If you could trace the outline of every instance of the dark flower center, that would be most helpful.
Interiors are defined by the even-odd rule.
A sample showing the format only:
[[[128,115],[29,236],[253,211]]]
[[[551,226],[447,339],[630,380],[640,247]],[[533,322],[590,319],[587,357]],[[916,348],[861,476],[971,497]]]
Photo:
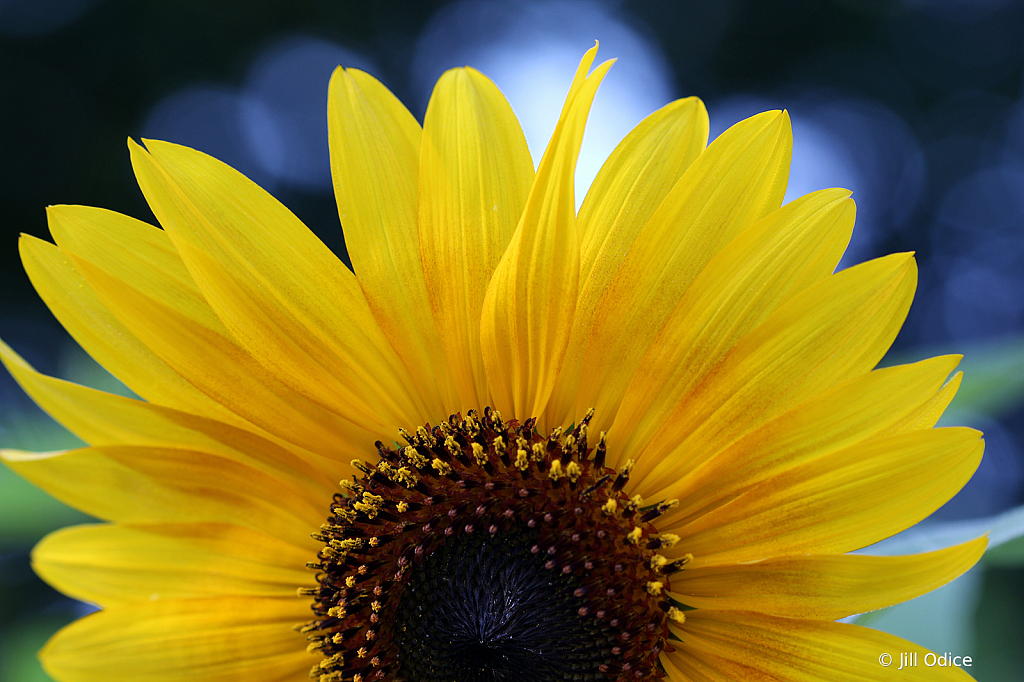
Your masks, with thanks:
[[[464,534],[437,549],[413,570],[397,607],[393,638],[400,653],[401,673],[406,679],[427,682],[509,682],[522,679],[538,682],[569,680],[590,681],[607,679],[598,668],[611,662],[617,633],[608,623],[579,613],[588,604],[585,597],[573,594],[584,584],[579,576],[544,569],[545,555],[529,551],[537,542],[536,533],[516,526],[492,535],[485,533]]]
[[[331,516],[314,537],[326,544],[310,567],[318,572],[319,587],[299,591],[312,596],[315,619],[299,627],[310,638],[309,650],[324,655],[310,675],[321,682],[368,682],[387,679],[415,682],[544,682],[648,679],[665,675],[657,661],[669,635],[667,621],[682,615],[665,597],[671,574],[681,569],[688,559],[668,560],[656,552],[678,538],[659,534],[651,523],[673,503],[644,506],[641,498],[623,493],[633,463],[615,471],[605,467],[605,433],[594,448],[587,444],[588,417],[568,432],[558,429],[545,437],[535,430],[534,420],[505,422],[489,407],[482,417],[470,410],[465,419],[456,414],[438,426],[417,427],[416,434],[399,431],[409,445],[389,448],[378,441],[378,464],[353,463],[365,474],[359,481],[341,481],[347,493],[335,495]]]

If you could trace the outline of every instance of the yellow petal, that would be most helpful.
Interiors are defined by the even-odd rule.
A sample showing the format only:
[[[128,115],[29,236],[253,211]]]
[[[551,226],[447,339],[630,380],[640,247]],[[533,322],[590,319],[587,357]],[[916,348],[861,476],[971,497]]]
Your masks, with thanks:
[[[814,459],[775,476],[714,511],[686,525],[658,527],[663,531],[678,534],[683,539],[665,555],[693,553],[693,567],[751,561],[802,553],[843,553],[867,546],[892,535],[925,518],[960,490],[978,466],[984,446],[979,432],[964,428],[931,429],[871,440]]]
[[[486,405],[489,397],[480,346],[480,315],[488,282],[515,229],[535,175],[523,132],[503,95],[487,77],[468,67],[447,71],[437,83],[426,112],[420,160],[419,191],[419,243],[427,290],[463,411]]]
[[[37,292],[62,325],[90,356],[139,395],[153,402],[183,410],[229,420],[233,417],[231,413],[190,384],[170,368],[143,343],[131,334],[101,302],[67,258],[49,243],[28,235],[22,235],[18,243],[24,267]]]
[[[688,167],[634,242],[597,309],[584,360],[587,370],[583,373],[576,408],[578,414],[592,407],[597,408],[591,428],[605,430],[612,422],[629,381],[648,348],[683,293],[711,258],[739,233],[779,206],[785,191],[792,145],[789,117],[783,112],[768,112],[740,122],[721,135]]]
[[[107,307],[179,374],[248,422],[320,454],[333,455],[347,462],[352,456],[351,443],[371,444],[375,437],[286,387],[242,349],[208,306],[166,233],[145,223],[110,211],[80,206],[57,206],[47,209],[51,232]],[[54,249],[39,245],[41,262],[57,259]]]
[[[437,325],[434,321],[421,258],[417,225],[418,182],[421,128],[404,106],[377,80],[360,70],[338,68],[330,80],[328,99],[328,124],[333,184],[348,252],[366,299],[383,332],[404,363],[412,383],[423,395],[433,420],[448,416],[456,399]]]
[[[916,266],[910,254],[895,254],[855,266],[825,279],[789,300],[734,346],[720,362],[667,412],[661,428],[651,440],[642,457],[656,464],[642,484],[656,490],[678,479],[680,463],[693,456],[697,462],[781,413],[840,382],[869,371],[884,355],[898,332],[909,309],[916,281]]]
[[[946,584],[973,566],[983,554],[988,541],[984,537],[963,544],[932,552],[906,556],[826,555],[800,556],[765,560],[760,562],[688,569],[672,577],[672,597],[689,606],[715,610],[750,610],[779,616],[832,620],[885,607],[911,599]]]
[[[173,301],[183,308],[206,306],[205,302],[167,234],[158,228],[125,215],[108,210],[85,206],[59,205],[47,207],[49,230],[63,253],[72,253],[106,270],[115,272],[128,271],[139,288],[163,299],[169,304]],[[214,317],[208,306],[203,314],[208,317]]]
[[[53,453],[32,453],[9,450],[0,450],[0,457],[9,468],[63,502],[100,519],[127,523],[178,522],[219,522],[232,523],[277,537],[286,537],[297,543],[305,541],[315,554],[317,545],[309,536],[322,522],[330,501],[310,495],[308,491],[262,473],[251,467],[224,458],[182,449],[123,446],[101,446]]]
[[[151,208],[165,229],[207,302],[242,347],[275,376],[300,394],[366,428],[391,435],[396,425],[420,422],[414,396],[406,390],[404,370],[377,326],[352,273],[287,209],[236,171],[210,157],[188,148],[161,142],[149,142],[150,154],[134,143],[129,144],[136,176]]]
[[[154,600],[243,595],[293,597],[297,587],[315,585],[314,575],[303,565],[314,558],[307,547],[298,547],[285,541],[232,524],[194,523],[182,524],[83,525],[59,530],[47,536],[32,550],[32,565],[37,574],[58,590],[75,598],[107,606]]]
[[[592,280],[600,290],[608,283],[641,230],[685,171],[706,149],[709,125],[706,108],[699,98],[691,97],[675,101],[650,114],[628,134],[605,161],[587,193],[578,215],[578,226],[580,237],[580,281]]]
[[[714,372],[717,364],[735,344],[788,299],[833,273],[852,234],[855,210],[848,191],[835,189],[811,193],[772,213],[731,242],[710,261],[676,305],[633,376],[611,429],[621,443],[621,457],[637,460],[636,478],[649,472],[654,457],[639,458],[640,453],[678,404],[702,378]],[[610,457],[610,466],[617,466],[618,458]]]
[[[942,681],[971,682],[972,678],[959,667],[925,666],[924,660],[927,649],[887,633],[854,625],[814,620],[779,618],[747,612],[697,610],[687,613],[686,623],[671,630],[683,640],[675,652],[667,656],[677,662],[687,658],[713,668],[721,661],[719,668],[736,674],[746,667],[752,672],[732,679],[770,679],[782,682],[889,682],[893,679],[934,682]],[[902,652],[917,652],[919,665],[898,670]],[[883,653],[889,653],[893,660],[889,667],[879,663]]]
[[[523,419],[542,415],[559,370],[572,326],[578,287],[579,253],[573,184],[577,157],[587,116],[597,88],[612,62],[606,62],[586,76],[596,54],[596,46],[584,55],[551,140],[542,158],[521,219],[487,289],[481,319],[481,347],[489,386],[496,407],[507,415]]]
[[[129,330],[177,372],[218,402],[264,431],[318,454],[348,462],[360,446],[369,447],[377,439],[391,430],[375,433],[359,426],[288,387],[239,345],[210,309],[197,289],[174,281],[167,271],[134,259],[125,251],[100,259],[102,266],[79,257],[72,251],[68,254],[75,266],[102,301]]]
[[[676,462],[674,479],[662,489],[649,488],[640,481],[632,491],[654,499],[679,499],[681,503],[662,518],[661,525],[684,523],[727,503],[753,486],[770,480],[784,471],[816,457],[843,449],[868,439],[933,427],[935,422],[922,420],[916,415],[933,403],[937,395],[946,393],[949,384],[942,384],[959,361],[959,356],[943,356],[912,364],[880,369],[854,378],[810,399],[751,432],[717,453],[700,453]],[[905,429],[908,423],[914,423],[918,429]]]
[[[328,500],[335,491],[338,478],[352,473],[351,466],[338,462],[300,455],[249,431],[228,424],[157,405],[104,392],[40,374],[0,340],[0,359],[22,387],[42,409],[80,438],[91,445],[143,445],[173,448],[182,447],[233,459],[269,474],[289,479]]]
[[[673,642],[673,651],[664,651],[658,658],[672,682],[736,682],[740,679],[744,682],[780,682],[776,678],[731,661],[707,654],[697,655]]]
[[[312,658],[305,650],[305,636],[293,631],[291,625],[309,618],[308,600],[296,598],[224,597],[220,598],[184,600],[158,600],[114,607],[87,616],[59,631],[39,654],[43,667],[53,678],[66,682],[111,682],[127,677],[139,682],[279,682],[306,678]]]
[[[958,372],[929,400],[915,409],[879,435],[894,435],[933,427],[938,421],[956,394],[963,377],[963,372]]]
[[[575,406],[576,395],[583,369],[583,356],[598,304],[634,241],[661,202],[682,174],[704,149],[708,134],[708,113],[699,99],[691,97],[673,102],[648,116],[623,139],[603,165],[591,186],[578,214],[577,221],[580,238],[580,289],[568,349],[547,409],[547,423],[555,425],[563,424]]]

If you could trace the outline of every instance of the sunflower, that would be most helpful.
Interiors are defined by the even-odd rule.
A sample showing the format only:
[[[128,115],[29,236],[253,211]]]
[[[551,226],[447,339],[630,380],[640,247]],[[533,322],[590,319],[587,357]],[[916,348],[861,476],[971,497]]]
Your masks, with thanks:
[[[58,681],[208,682],[349,681],[821,680],[890,679],[879,655],[926,650],[892,636],[835,620],[913,598],[956,577],[978,561],[985,539],[913,557],[848,554],[921,521],[963,487],[981,459],[981,434],[965,428],[932,428],[959,386],[956,356],[875,370],[908,312],[916,281],[912,254],[890,255],[834,273],[854,226],[854,205],[844,189],[821,190],[782,206],[792,148],[788,114],[769,111],[736,124],[707,147],[708,115],[695,97],[672,102],[640,123],[613,152],[575,213],[574,167],[591,101],[611,62],[591,70],[596,46],[582,59],[549,145],[535,172],[514,113],[493,83],[470,67],[448,71],[437,83],[422,127],[386,88],[366,73],[338,68],[329,85],[330,164],[354,275],[288,210],[236,171],[197,151],[163,142],[128,143],[136,178],[162,229],[110,211],[78,206],[51,206],[47,218],[56,245],[24,235],[19,247],[36,290],[80,345],[142,398],[119,397],[39,374],[4,345],[3,361],[28,394],[90,447],[52,453],[3,452],[6,465],[62,500],[106,522],[58,530],[35,547],[34,567],[56,589],[102,607],[57,633],[40,654],[45,669]],[[923,667],[901,670],[904,679],[970,679],[961,670]]]

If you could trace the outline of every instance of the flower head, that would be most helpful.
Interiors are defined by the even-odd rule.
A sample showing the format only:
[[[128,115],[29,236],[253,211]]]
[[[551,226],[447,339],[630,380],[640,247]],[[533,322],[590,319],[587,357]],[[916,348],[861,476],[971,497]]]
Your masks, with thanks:
[[[7,465],[65,501],[109,522],[58,531],[36,546],[35,569],[56,588],[103,608],[57,633],[41,654],[45,668],[61,682],[282,680],[447,682],[599,680],[882,679],[879,654],[921,647],[836,619],[910,599],[953,579],[979,559],[984,539],[914,557],[848,555],[924,519],[960,489],[979,463],[984,444],[975,430],[933,427],[959,385],[955,356],[875,370],[907,314],[915,284],[914,258],[902,253],[834,272],[854,225],[854,206],[845,190],[817,191],[782,206],[792,145],[786,112],[767,112],[738,123],[707,147],[708,116],[697,98],[674,101],[640,123],[609,157],[576,215],[573,188],[575,161],[591,102],[610,62],[589,73],[596,47],[582,60],[548,148],[535,172],[510,105],[487,77],[469,68],[446,72],[435,89],[422,127],[379,82],[361,71],[338,69],[330,83],[331,160],[338,206],[354,274],[279,203],[232,169],[196,151],[162,142],[129,143],[135,175],[162,229],[112,212],[75,205],[48,209],[54,244],[25,236],[20,243],[25,268],[42,297],[79,344],[143,399],[122,398],[38,374],[5,345],[0,356],[27,393],[90,446],[57,453],[3,452]],[[967,677],[958,670],[919,669],[908,676]]]

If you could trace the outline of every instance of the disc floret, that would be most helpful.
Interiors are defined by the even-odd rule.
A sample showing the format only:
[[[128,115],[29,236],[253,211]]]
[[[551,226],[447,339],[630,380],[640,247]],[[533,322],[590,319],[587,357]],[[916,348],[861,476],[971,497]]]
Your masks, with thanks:
[[[309,567],[317,571],[318,587],[299,591],[312,597],[315,618],[300,627],[309,636],[309,651],[324,655],[309,675],[321,682],[366,682],[391,678],[418,682],[491,680],[503,665],[537,680],[630,680],[664,676],[657,660],[669,637],[668,620],[684,617],[665,597],[671,576],[688,562],[688,556],[671,562],[657,551],[679,541],[675,535],[659,534],[652,522],[674,504],[674,500],[646,505],[641,497],[624,493],[633,464],[630,460],[616,471],[605,466],[606,433],[590,446],[588,427],[593,410],[570,429],[539,433],[534,419],[504,422],[498,412],[487,407],[481,416],[475,409],[439,424],[398,431],[407,444],[388,447],[378,440],[376,464],[352,461],[364,476],[341,482],[344,492],[335,495],[329,519],[313,537],[325,544]],[[442,591],[450,597],[425,609]]]

